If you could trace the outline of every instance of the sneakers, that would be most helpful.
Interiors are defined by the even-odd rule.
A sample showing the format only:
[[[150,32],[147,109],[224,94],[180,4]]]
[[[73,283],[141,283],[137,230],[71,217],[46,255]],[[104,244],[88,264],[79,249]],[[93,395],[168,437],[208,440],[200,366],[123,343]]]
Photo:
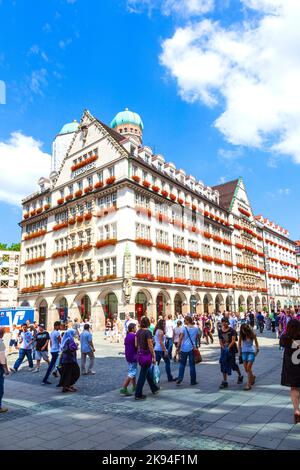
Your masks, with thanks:
[[[16,373],[18,372],[18,370],[14,368],[11,368],[10,371]]]
[[[219,388],[222,389],[227,389],[228,387],[228,382],[223,381],[220,386]]]
[[[120,390],[120,394],[124,396],[132,396],[132,393],[129,392],[127,388],[121,388]]]
[[[180,385],[182,382],[183,381],[179,379],[176,381],[176,385]]]
[[[153,395],[157,395],[159,393],[160,389],[159,387],[158,389],[153,392],[152,391]]]
[[[51,385],[52,383],[51,382],[47,380],[48,381],[43,381],[41,382],[45,385]]]
[[[237,383],[239,384],[243,383],[243,378],[244,378],[242,375],[238,377],[238,379]]]
[[[89,373],[87,374],[91,375],[95,375],[97,373],[93,370],[91,370],[87,372]]]
[[[198,383],[198,382],[194,382],[194,383],[189,384],[192,386],[199,384]]]
[[[32,373],[38,373],[39,371],[39,369],[37,368],[33,370],[32,369]]]
[[[137,396],[136,395],[135,400],[144,400],[148,397],[146,395],[142,395],[141,396]]]
[[[55,370],[52,374],[55,378],[58,378],[58,374]]]
[[[0,409],[0,413],[4,413],[8,411],[8,408],[2,407]]]

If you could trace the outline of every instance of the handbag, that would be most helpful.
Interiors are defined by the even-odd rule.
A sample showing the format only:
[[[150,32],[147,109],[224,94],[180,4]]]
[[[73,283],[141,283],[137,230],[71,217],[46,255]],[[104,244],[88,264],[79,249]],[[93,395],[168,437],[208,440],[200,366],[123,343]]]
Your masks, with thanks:
[[[142,367],[150,367],[152,363],[152,355],[150,351],[146,350],[138,350],[137,355],[138,362],[141,368]]]
[[[189,332],[187,327],[186,326],[186,330],[189,337],[189,339],[192,345],[193,349],[195,364],[201,363],[202,361],[202,356],[198,348],[196,347],[195,346],[192,340]]]
[[[158,365],[156,364],[152,364],[150,368],[150,373],[152,377],[153,381],[156,385],[158,385],[160,381],[160,370]]]

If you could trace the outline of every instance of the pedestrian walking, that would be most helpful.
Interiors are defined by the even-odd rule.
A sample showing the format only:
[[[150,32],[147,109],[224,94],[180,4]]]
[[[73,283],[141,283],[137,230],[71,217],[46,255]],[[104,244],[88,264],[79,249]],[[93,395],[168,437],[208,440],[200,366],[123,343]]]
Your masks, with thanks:
[[[19,330],[15,324],[12,327],[11,333],[10,333],[9,350],[9,355],[13,353],[18,351],[17,346],[18,342]]]
[[[137,360],[137,348],[135,343],[136,331],[136,324],[130,323],[127,327],[127,334],[124,341],[125,349],[125,355],[127,363],[128,369],[127,376],[125,379],[121,389],[120,390],[120,394],[126,396],[132,396],[136,389]],[[131,383],[132,387],[132,393],[128,391],[128,387]]]
[[[182,383],[184,376],[185,369],[187,361],[189,358],[190,378],[190,385],[197,385],[196,374],[194,350],[198,341],[200,345],[201,338],[199,336],[199,328],[195,325],[192,317],[187,315],[184,320],[184,325],[182,328],[179,339],[178,347],[178,351],[180,355],[179,366],[179,370],[178,377],[176,383],[178,386]]]
[[[5,329],[4,327],[0,327],[0,413],[3,413],[8,411],[8,409],[2,405],[2,401],[4,393],[4,375],[9,375],[9,369],[7,364],[6,349],[3,339],[5,333]]]
[[[38,330],[35,337],[36,347],[36,367],[33,371],[33,373],[38,373],[40,369],[40,364],[42,359],[49,365],[48,345],[50,340],[50,336],[48,332],[44,329],[44,324],[39,324],[38,326]]]
[[[255,382],[256,378],[252,371],[254,361],[259,351],[259,347],[256,335],[250,326],[251,325],[243,324],[240,329],[238,345],[239,356],[241,356],[245,371],[248,377],[248,381],[244,388],[247,391],[251,389]]]
[[[162,358],[165,363],[165,368],[169,383],[174,380],[171,372],[169,353],[166,346],[167,342],[166,333],[166,323],[164,319],[159,320],[154,331],[154,339],[155,343],[154,348],[156,360],[158,367]]]
[[[210,318],[208,316],[207,318],[204,325],[203,332],[203,338],[206,339],[206,343],[208,346],[209,342],[209,338],[211,342],[212,345],[214,341],[213,336],[211,331],[212,329],[212,322]]]
[[[259,312],[256,317],[257,325],[257,330],[258,328],[261,334],[262,334],[264,330],[265,323],[265,319],[263,314],[260,312]]]
[[[172,318],[172,314],[170,314],[169,313],[168,318],[165,323],[165,344],[168,354],[170,360],[172,359],[173,341],[174,323]]]
[[[291,319],[287,325],[286,332],[280,337],[280,345],[284,348],[284,352],[281,377],[281,385],[284,386],[290,387],[291,399],[294,410],[294,424],[300,423],[300,410],[299,406],[300,392],[300,363],[299,359],[300,355],[300,322],[296,319]]]
[[[149,330],[151,331],[152,335],[154,335],[155,325],[155,321],[153,317],[151,317],[150,322]]]
[[[18,343],[19,351],[19,356],[14,365],[12,371],[17,372],[25,357],[27,358],[29,367],[29,370],[33,370],[34,364],[33,366],[32,351],[32,346],[34,341],[34,337],[32,335],[30,331],[28,331],[28,327],[26,323],[21,326],[21,332],[19,335]]]
[[[61,322],[57,320],[54,324],[54,330],[51,332],[50,337],[50,344],[51,360],[45,375],[42,381],[45,384],[51,384],[51,383],[48,379],[52,371],[55,367],[57,360],[59,356],[61,339],[61,331],[60,333]]]
[[[241,384],[243,381],[243,377],[240,371],[240,369],[236,362],[236,354],[238,351],[236,343],[237,339],[237,333],[234,329],[229,326],[229,320],[226,318],[222,318],[221,328],[218,333],[221,350],[220,361],[221,371],[223,375],[223,380],[220,386],[220,389],[224,389],[228,388],[228,383],[227,378],[231,375],[231,371],[234,370],[238,375],[238,384]]]
[[[173,342],[175,346],[175,352],[174,359],[173,357],[174,362],[178,362],[176,361],[180,359],[179,358],[178,347],[180,334],[182,329],[182,321],[180,320],[178,320],[176,325],[173,331]]]
[[[80,336],[81,352],[81,371],[82,375],[94,375],[97,373],[93,369],[94,365],[95,355],[95,349],[93,343],[93,336],[90,330],[90,326],[87,322],[85,325],[84,323],[84,328],[83,332]],[[89,358],[89,366],[86,372],[86,365],[87,355]]]
[[[152,335],[149,329],[150,323],[149,319],[146,317],[142,317],[140,323],[140,328],[136,334],[135,343],[137,348],[137,352],[138,362],[140,366],[140,371],[135,392],[135,400],[141,400],[146,399],[146,395],[143,394],[143,389],[146,379],[148,383],[153,394],[158,394],[159,388],[154,382],[150,372],[151,363],[156,364],[156,358],[155,353],[153,348],[153,344]]]
[[[76,352],[78,347],[74,339],[76,333],[74,329],[70,329],[65,332],[62,340],[61,347],[62,352],[61,357],[59,370],[61,375],[59,384],[57,385],[62,388],[62,393],[71,392],[76,392],[77,390],[74,386],[80,376],[80,369],[77,362],[77,357]]]

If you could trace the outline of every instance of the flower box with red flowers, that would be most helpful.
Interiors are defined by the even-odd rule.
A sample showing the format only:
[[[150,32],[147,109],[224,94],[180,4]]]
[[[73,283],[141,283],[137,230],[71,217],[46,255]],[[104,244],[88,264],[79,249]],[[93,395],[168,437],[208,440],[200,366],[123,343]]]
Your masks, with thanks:
[[[89,157],[82,161],[76,164],[71,167],[72,172],[76,171],[76,170],[81,168],[91,163],[92,163],[98,159],[98,156],[94,155],[94,156]]]
[[[46,260],[45,256],[40,256],[42,257],[39,257],[31,259],[25,261],[25,265],[31,265],[43,262]]]
[[[57,259],[56,258],[68,256],[68,251],[66,250],[62,250],[64,251],[58,251],[53,253],[52,256],[53,259]]]
[[[199,287],[202,286],[203,282],[202,284],[202,281],[195,280],[191,280],[190,283],[191,285]]]
[[[152,185],[152,190],[157,193],[159,192],[160,188],[158,186],[154,185]]]
[[[157,242],[155,246],[156,248],[161,250],[170,252],[172,251],[172,247],[168,245],[163,243]]]
[[[53,226],[53,230],[56,231],[66,228],[68,226],[68,222],[64,222],[57,224]]]
[[[77,223],[82,223],[84,219],[84,216],[82,215],[78,215],[76,219]]]
[[[27,235],[25,235],[24,239],[25,241],[28,240],[36,238],[38,238],[45,235],[48,232],[45,230],[39,230],[39,231],[31,233]]]
[[[94,186],[90,185],[85,188],[84,189],[84,193],[87,194],[91,192],[92,192],[93,188],[93,187]]]
[[[214,258],[214,263],[221,265],[223,264],[223,260],[219,258]]]
[[[116,275],[112,274],[110,275],[102,276],[98,276],[97,279],[98,282],[105,282],[116,279]]]
[[[151,247],[153,246],[153,242],[151,240],[147,239],[140,238],[136,238],[135,241],[137,244],[142,245],[147,247]]]
[[[235,223],[234,226],[234,228],[238,230],[242,230],[242,226],[240,226],[240,225]]]
[[[235,246],[240,249],[243,249],[244,247],[244,245],[240,243],[235,243]]]
[[[57,203],[58,205],[62,205],[64,202],[64,198],[59,198],[57,201]]]
[[[32,210],[30,213],[30,216],[35,216],[36,214],[36,210]]]
[[[189,284],[189,280],[181,278],[179,278],[175,277],[174,279],[174,283],[178,284],[182,284],[187,285]]]
[[[185,201],[181,198],[179,198],[178,197],[177,202],[182,205],[184,202]]]
[[[59,288],[67,286],[67,282],[55,282],[57,283],[52,283],[52,287],[55,288]]]
[[[69,249],[68,250],[68,254],[71,255],[76,254],[82,252],[83,248],[83,246],[82,245],[78,245],[80,246],[73,247]]]
[[[99,249],[106,246],[112,245],[116,245],[117,241],[117,239],[107,239],[105,240],[101,240],[97,241],[96,246],[97,249]]]
[[[220,217],[219,216],[215,216],[215,221],[219,222],[220,221]]]
[[[45,211],[50,209],[50,204],[46,204],[45,203],[44,208]]]
[[[193,226],[189,229],[193,232],[196,233],[197,231],[197,227]]]
[[[21,293],[30,293],[37,292],[43,290],[45,286],[43,285],[39,285],[37,286],[33,286],[25,288],[22,289]]]
[[[150,274],[137,273],[135,277],[141,280],[143,280],[153,282],[155,279],[154,275]]]
[[[210,213],[208,211],[204,211],[204,215],[205,217],[209,217]]]
[[[229,267],[232,267],[233,265],[232,261],[224,260],[224,264]]]
[[[135,182],[139,183],[141,178],[137,175],[133,175],[132,178]]]
[[[94,184],[94,189],[98,189],[103,187],[103,182],[102,181],[98,181],[98,182]]]
[[[237,265],[236,266],[241,269],[245,268],[245,265],[242,263],[237,263]]]
[[[144,187],[149,188],[150,188],[151,184],[149,181],[145,180],[144,180],[142,184],[143,184]]]
[[[39,207],[36,211],[37,214],[40,214],[42,211],[43,210],[41,206],[40,209]]]
[[[79,190],[75,192],[75,197],[81,197],[83,193],[82,190]]]
[[[176,199],[176,195],[175,195],[171,193],[170,194],[170,199],[173,201],[177,200]]]
[[[197,210],[197,206],[193,204],[192,205],[192,210],[195,211]]]
[[[221,283],[216,283],[215,286],[216,288],[223,289],[225,288],[225,284]]]
[[[165,190],[164,189],[161,193],[163,197],[167,198],[169,193]]]
[[[87,251],[91,249],[92,249],[92,244],[88,243],[89,244],[84,244],[82,247],[83,251]]]
[[[173,278],[171,277],[161,276],[157,276],[157,280],[158,282],[167,283],[171,283],[173,282]]]
[[[24,215],[24,219],[28,219],[29,217],[29,213],[25,213]]]
[[[238,210],[244,215],[248,217],[250,217],[251,213],[246,210],[240,207],[239,208]]]
[[[213,282],[204,281],[203,284],[205,287],[209,287],[213,288],[215,285]]]
[[[229,246],[233,245],[231,244],[233,243],[229,240],[225,239],[223,239],[223,244]]]
[[[115,176],[112,176],[106,179],[106,184],[109,185],[113,184],[115,182],[116,178]]]
[[[70,220],[69,218],[68,224],[72,226],[73,225],[75,225],[76,221],[76,219],[75,218],[71,218]]]
[[[206,232],[203,232],[204,237],[209,239],[213,237],[212,236],[209,232],[204,231]]]
[[[188,253],[190,257],[196,259],[200,259],[201,257],[201,255],[197,252],[193,251],[189,251]]]
[[[67,201],[68,201],[72,200],[74,196],[72,195],[74,194],[70,194],[66,196],[65,199]]]
[[[180,256],[185,256],[187,255],[187,251],[185,249],[178,247],[174,247],[173,250],[174,253]]]
[[[212,238],[216,241],[220,243],[222,242],[222,238],[218,235],[213,235]]]
[[[92,218],[92,214],[90,213],[88,213],[84,215],[84,220],[86,221],[90,221]]]
[[[213,261],[213,257],[212,257],[208,255],[202,255],[202,259],[206,262],[211,262]]]

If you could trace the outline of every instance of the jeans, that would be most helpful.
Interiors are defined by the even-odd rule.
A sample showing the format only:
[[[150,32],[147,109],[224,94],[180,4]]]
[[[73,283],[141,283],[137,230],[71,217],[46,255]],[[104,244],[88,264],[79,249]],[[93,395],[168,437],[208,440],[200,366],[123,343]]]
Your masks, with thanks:
[[[165,345],[168,352],[169,359],[171,360],[172,358],[173,343],[173,339],[171,338],[166,338],[166,340]]]
[[[2,406],[2,400],[4,393],[4,368],[1,364],[0,367],[0,409]]]
[[[258,326],[259,326],[260,333],[263,333],[264,329],[264,322],[259,322]]]
[[[93,351],[91,351],[87,353],[82,352],[81,355],[81,371],[82,373],[86,373],[86,359],[88,355],[90,360],[88,371],[90,371],[89,372],[93,370],[95,356]]]
[[[182,381],[184,376],[185,369],[187,361],[187,358],[189,358],[190,375],[191,379],[191,384],[195,384],[196,382],[196,373],[195,364],[194,353],[192,349],[191,351],[187,352],[180,352],[180,358],[179,369],[178,380]]]
[[[18,369],[22,363],[26,355],[29,365],[30,368],[33,368],[32,351],[31,349],[20,349],[19,354],[19,356],[15,363],[13,367],[15,370],[19,370]]]
[[[166,357],[162,351],[155,351],[156,359],[158,366],[160,363],[161,359],[163,359],[165,363],[165,368],[169,382],[170,381],[174,380],[171,373],[170,360],[169,356]]]
[[[135,397],[140,397],[142,396],[143,388],[146,380],[146,378],[152,392],[153,393],[160,389],[156,386],[150,374],[149,373],[150,366],[148,367],[142,367],[140,368],[140,372],[136,387],[135,393]]]
[[[57,357],[58,359],[59,352],[55,352],[51,353],[51,360],[46,373],[43,379],[43,382],[46,382],[48,379],[56,363]]]

